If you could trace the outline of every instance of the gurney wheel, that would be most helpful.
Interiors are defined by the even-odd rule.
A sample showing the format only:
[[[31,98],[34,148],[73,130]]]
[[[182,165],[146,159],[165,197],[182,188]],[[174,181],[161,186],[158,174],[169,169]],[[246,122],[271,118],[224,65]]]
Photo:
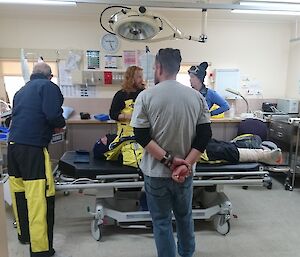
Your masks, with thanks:
[[[287,184],[283,185],[285,186],[285,190],[293,191],[293,187],[291,185]]]
[[[217,232],[221,234],[221,235],[225,235],[229,233],[230,229],[230,224],[229,220],[228,220],[223,223],[222,220],[223,219],[225,218],[221,215],[216,215],[213,220],[214,226]]]
[[[268,182],[267,189],[272,189],[272,185],[273,187],[272,182],[270,182],[269,184]]]
[[[102,224],[98,224],[98,220],[94,219],[91,223],[91,232],[93,237],[96,241],[100,241],[102,237],[102,226],[103,226]]]

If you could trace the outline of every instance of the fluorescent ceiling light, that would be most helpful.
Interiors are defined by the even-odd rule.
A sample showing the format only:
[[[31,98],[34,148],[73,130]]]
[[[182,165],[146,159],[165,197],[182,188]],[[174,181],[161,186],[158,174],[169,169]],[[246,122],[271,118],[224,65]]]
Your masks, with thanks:
[[[41,5],[53,5],[70,6],[76,6],[76,2],[74,1],[63,1],[39,0],[30,0],[26,1],[18,0],[0,0],[0,5],[1,3],[10,4],[24,4]]]
[[[300,16],[300,10],[299,12],[285,11],[272,11],[256,10],[239,10],[235,9],[237,10],[233,10],[230,12],[235,13],[252,14],[257,14],[278,15],[287,15],[296,16]]]
[[[267,1],[265,0],[263,1],[240,1],[239,3],[241,7],[242,8],[232,10],[233,13],[239,13],[256,14],[260,14],[279,15],[289,15],[300,16],[300,6],[299,2],[285,2],[281,1],[281,2],[275,0],[271,1]],[[246,8],[248,7],[249,9]]]
[[[296,11],[300,11],[300,4],[289,2],[280,2],[262,1],[240,1],[240,5],[242,6],[257,7],[259,10],[259,8],[263,8],[265,10],[267,9],[277,11],[290,11],[294,12]]]

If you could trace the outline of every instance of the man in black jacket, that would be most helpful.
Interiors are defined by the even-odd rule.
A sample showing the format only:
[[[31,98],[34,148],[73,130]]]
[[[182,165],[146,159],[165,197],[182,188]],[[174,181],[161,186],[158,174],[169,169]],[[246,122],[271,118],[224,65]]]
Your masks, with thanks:
[[[53,133],[61,131],[65,125],[65,121],[62,115],[63,96],[58,86],[51,81],[52,75],[51,69],[49,65],[42,62],[35,65],[29,81],[14,95],[11,128],[8,143],[8,170],[10,177],[10,186],[13,202],[13,209],[17,224],[18,238],[21,243],[30,243],[30,257],[49,257],[54,255],[53,242],[54,206],[55,189],[50,160],[47,148]]]

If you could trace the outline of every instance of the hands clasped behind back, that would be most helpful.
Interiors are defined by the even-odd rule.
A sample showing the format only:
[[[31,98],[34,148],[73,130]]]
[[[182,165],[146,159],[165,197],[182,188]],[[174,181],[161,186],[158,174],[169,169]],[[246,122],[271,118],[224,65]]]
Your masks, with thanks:
[[[176,157],[174,157],[172,164],[170,168],[172,172],[172,178],[175,182],[179,183],[183,183],[187,177],[191,175],[191,166],[186,160]]]

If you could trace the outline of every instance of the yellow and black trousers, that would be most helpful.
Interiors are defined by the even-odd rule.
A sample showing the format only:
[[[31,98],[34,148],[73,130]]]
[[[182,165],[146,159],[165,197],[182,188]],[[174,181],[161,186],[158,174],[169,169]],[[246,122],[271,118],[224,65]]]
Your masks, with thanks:
[[[11,193],[13,201],[13,209],[17,224],[18,239],[23,243],[30,242],[30,257],[48,257],[54,255],[53,242],[53,236],[55,197],[55,189],[50,160],[48,152],[46,148],[25,145],[9,142],[8,149],[8,169]]]

